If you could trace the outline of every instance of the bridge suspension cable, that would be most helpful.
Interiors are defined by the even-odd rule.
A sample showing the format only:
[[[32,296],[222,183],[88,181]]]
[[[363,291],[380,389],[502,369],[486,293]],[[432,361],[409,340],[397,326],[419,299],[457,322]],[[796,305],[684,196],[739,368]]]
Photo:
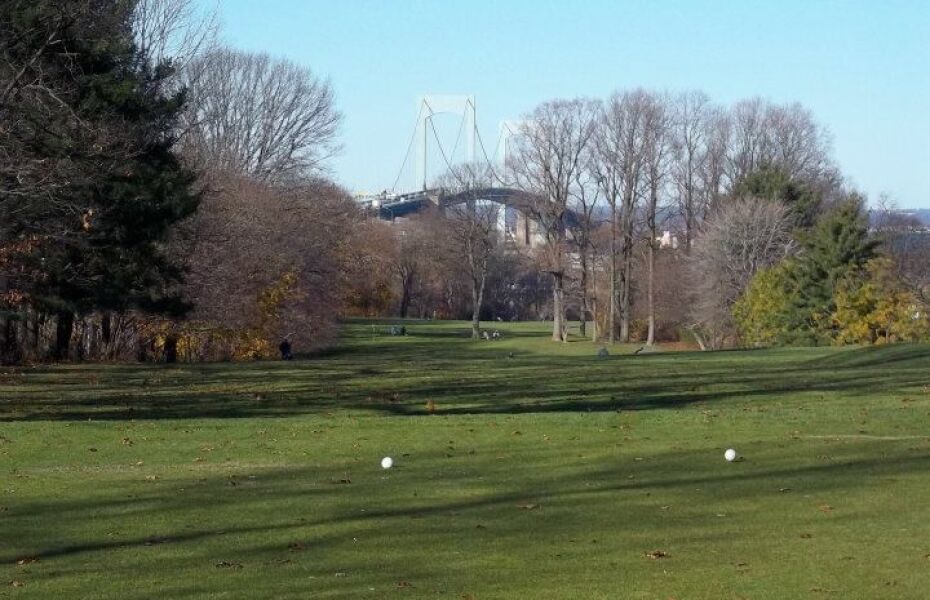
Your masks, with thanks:
[[[395,179],[391,189],[392,193],[396,191],[397,185],[402,175],[410,155],[414,143],[416,139],[418,127],[415,124],[414,130],[412,134],[401,166]],[[416,123],[418,124],[423,111],[424,106],[421,104],[417,117]]]
[[[447,156],[442,145],[432,119],[429,119],[430,126],[444,161],[449,172],[455,174],[455,169],[453,169],[452,165]]]
[[[465,132],[466,122],[470,120],[471,131],[468,132],[470,152],[466,151],[465,161],[474,160],[475,140],[480,148],[482,157],[490,172],[492,179],[504,186],[507,185],[495,165],[500,151],[501,139],[504,135],[503,129],[499,135],[493,158],[488,153],[477,124],[474,101],[471,97],[466,97],[463,111],[451,153],[447,153],[437,130],[433,117],[438,114],[431,103],[432,97],[422,97],[414,129],[407,146],[403,161],[391,188],[392,193],[396,191],[410,158],[419,135],[423,135],[420,159],[418,163],[418,179],[422,178],[417,184],[426,187],[428,174],[426,170],[427,158],[427,141],[428,135],[427,124],[437,145],[445,167],[461,181],[461,175],[454,169],[453,162],[456,158],[456,153]],[[457,108],[453,111],[441,109],[440,112],[458,112]],[[469,120],[469,107],[472,112]],[[444,99],[448,97],[436,97]],[[419,127],[423,127],[422,133]]]
[[[487,164],[492,175],[497,181],[503,185],[507,185],[498,174],[492,162],[489,158],[482,140],[480,133],[476,127],[475,133],[484,157]],[[496,151],[495,156],[496,158]]]

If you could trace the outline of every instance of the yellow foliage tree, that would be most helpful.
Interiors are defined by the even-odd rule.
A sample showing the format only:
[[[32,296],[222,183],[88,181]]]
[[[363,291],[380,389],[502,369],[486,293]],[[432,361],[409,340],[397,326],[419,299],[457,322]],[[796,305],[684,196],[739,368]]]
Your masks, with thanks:
[[[930,319],[911,292],[907,291],[895,274],[890,260],[886,258],[877,258],[868,262],[864,270],[859,276],[846,278],[839,283],[835,296],[836,308],[832,317],[835,333],[835,344],[861,343],[874,344],[930,339]]]
[[[761,271],[755,275],[744,293],[733,306],[732,313],[743,343],[754,346],[762,346],[785,343],[788,338],[788,316],[792,308],[789,290],[790,282],[787,274],[791,264],[786,261],[775,266]]]
[[[287,272],[277,281],[259,292],[256,304],[257,310],[257,323],[253,326],[238,332],[238,337],[235,349],[234,358],[238,360],[254,360],[273,357],[275,350],[275,340],[280,328],[282,310],[286,302],[295,297],[297,284],[297,275],[293,272]]]

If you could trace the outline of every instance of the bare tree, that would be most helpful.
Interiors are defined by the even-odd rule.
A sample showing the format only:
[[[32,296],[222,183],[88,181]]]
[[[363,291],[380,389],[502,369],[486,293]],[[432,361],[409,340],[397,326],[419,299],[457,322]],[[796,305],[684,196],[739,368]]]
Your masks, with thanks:
[[[219,26],[219,18],[216,4],[211,8],[200,7],[194,0],[136,0],[133,15],[133,31],[138,48],[152,64],[170,63],[173,68],[180,72],[195,58],[216,48]]]
[[[727,153],[729,149],[731,132],[731,122],[729,114],[719,107],[712,107],[705,116],[704,155],[700,174],[701,184],[701,204],[696,212],[698,217],[697,226],[705,218],[707,214],[718,207],[726,190]]]
[[[923,305],[925,311],[930,309],[930,230],[915,216],[899,209],[889,197],[883,194],[872,212],[872,233],[883,241],[882,250],[892,258],[897,276],[918,301]]]
[[[691,91],[680,94],[674,99],[671,122],[673,151],[672,175],[675,187],[675,195],[684,236],[684,251],[688,253],[701,222],[722,193],[723,180],[728,138],[728,120],[726,114],[714,106],[703,92]]]
[[[600,205],[600,189],[590,168],[584,168],[577,172],[570,208],[570,217],[567,221],[567,228],[571,235],[571,241],[578,258],[580,308],[579,315],[579,332],[582,337],[588,336],[587,325],[588,314],[592,315],[590,336],[593,341],[597,341],[599,335],[597,319],[597,293],[595,277],[595,236],[600,223],[597,210]],[[591,161],[590,145],[586,160]]]
[[[303,349],[318,347],[331,339],[338,317],[342,312],[340,283],[349,246],[355,243],[353,232],[358,210],[344,191],[329,182],[318,180],[287,187],[266,185],[247,178],[225,174],[216,176],[224,185],[210,185],[198,214],[188,225],[189,229],[178,244],[187,244],[189,274],[185,286],[185,298],[195,306],[188,322],[206,332],[254,327],[262,318],[257,300],[263,292],[275,286],[286,276],[294,281],[282,305],[281,319],[272,330],[262,331],[271,345],[292,331],[294,344]],[[207,350],[210,358],[218,357]]]
[[[697,239],[690,260],[693,291],[696,299],[693,308],[694,330],[702,346],[719,347],[732,332],[731,308],[742,294],[755,274],[783,259],[793,251],[794,243],[791,233],[792,223],[788,209],[779,202],[754,198],[742,198],[730,202],[716,210],[705,222],[701,236]]]
[[[656,261],[660,199],[664,192],[669,174],[670,139],[672,118],[668,98],[654,94],[651,104],[647,106],[645,118],[644,169],[644,186],[643,194],[645,198],[647,285],[646,297],[647,301],[647,345],[653,345],[656,337],[656,309],[655,286]]]
[[[567,325],[565,321],[565,281],[567,274],[566,229],[565,220],[577,181],[578,174],[584,167],[585,152],[593,135],[597,103],[584,99],[551,101],[541,104],[527,117],[508,160],[508,170],[516,186],[528,193],[531,200],[528,209],[545,241],[542,257],[542,268],[551,275],[553,283],[553,341],[567,341]]]
[[[594,157],[590,165],[598,185],[611,208],[611,224],[609,278],[610,312],[608,320],[609,331],[608,340],[612,344],[616,338],[617,313],[620,318],[620,341],[629,341],[633,277],[634,232],[637,205],[643,179],[644,159],[643,149],[647,135],[646,115],[652,103],[652,96],[644,90],[635,90],[630,92],[614,93],[605,106],[600,116],[594,146]],[[621,242],[617,248],[617,234]],[[617,258],[621,261],[618,271]]]
[[[730,148],[728,159],[728,177],[731,188],[759,167],[777,167],[782,169],[792,178],[812,182],[825,178],[833,179],[835,169],[830,159],[830,134],[816,122],[809,110],[797,103],[781,105],[773,104],[757,97],[739,102],[732,108],[730,121],[731,125]]]
[[[202,169],[239,173],[266,182],[278,182],[316,174],[337,150],[336,136],[342,115],[335,109],[333,89],[329,81],[317,78],[311,70],[286,60],[275,60],[264,54],[254,54],[226,48],[213,51],[192,61],[185,70],[185,82],[189,89],[185,144],[188,153]]]
[[[445,192],[444,198],[449,204],[445,208],[445,224],[459,260],[455,261],[463,273],[470,287],[472,312],[471,317],[472,338],[480,339],[480,315],[489,271],[499,241],[497,227],[501,206],[483,198],[483,193],[493,185],[495,177],[488,164],[474,163],[455,166],[438,182]]]

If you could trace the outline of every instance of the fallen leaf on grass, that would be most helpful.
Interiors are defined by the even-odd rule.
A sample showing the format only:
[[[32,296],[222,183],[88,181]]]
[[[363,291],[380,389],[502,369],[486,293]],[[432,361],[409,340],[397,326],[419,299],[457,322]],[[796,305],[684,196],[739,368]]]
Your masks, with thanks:
[[[352,483],[350,478],[346,477],[338,480],[333,480],[332,483],[335,484],[350,484]]]
[[[668,553],[661,550],[655,550],[645,553],[645,557],[655,560],[661,559],[669,557]]]
[[[288,545],[288,549],[295,552],[300,551],[304,551],[306,548],[306,544],[299,542],[294,542]]]
[[[240,569],[244,567],[241,563],[232,561],[222,561],[214,565],[218,568],[227,568]]]
[[[822,512],[827,513],[831,512],[833,509],[833,507],[829,505],[823,505],[818,508],[822,511]]]
[[[39,559],[36,557],[24,557],[17,559],[16,564],[21,566],[36,563]]]
[[[803,539],[810,539],[812,538],[812,534],[808,533],[803,533],[799,536]]]
[[[525,504],[517,505],[518,508],[524,510],[534,510],[539,508],[541,506],[538,504],[532,503],[529,503]]]
[[[22,587],[25,585],[24,583],[16,580],[13,580],[9,582],[10,587],[16,587],[14,588]]]
[[[400,581],[396,583],[396,586],[403,589],[408,588],[412,588],[414,587],[410,582],[404,581]]]
[[[133,444],[132,440],[127,437],[123,437],[125,438],[122,438],[121,442],[123,445],[132,446]]]
[[[791,488],[779,488],[778,492],[779,491],[781,493],[785,493],[791,491]]]

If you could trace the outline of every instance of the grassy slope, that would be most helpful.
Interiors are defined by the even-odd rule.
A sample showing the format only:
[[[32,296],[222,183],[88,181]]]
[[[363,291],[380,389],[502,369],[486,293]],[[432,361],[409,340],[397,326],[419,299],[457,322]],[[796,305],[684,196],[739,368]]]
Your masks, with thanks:
[[[621,598],[927,598],[930,573],[930,346],[908,346],[862,349],[816,349],[628,356],[619,348],[606,360],[597,359],[591,343],[553,344],[539,325],[503,325],[505,340],[475,343],[461,336],[463,324],[412,324],[409,338],[373,337],[371,325],[354,324],[341,351],[314,360],[233,365],[193,365],[174,368],[93,365],[40,368],[0,375],[0,597],[27,598]],[[731,445],[746,458],[728,465],[721,455]],[[377,463],[383,455],[395,456],[397,468],[383,472]],[[654,561],[643,554],[655,549],[670,555]],[[429,399],[437,403],[437,415],[424,414]]]

